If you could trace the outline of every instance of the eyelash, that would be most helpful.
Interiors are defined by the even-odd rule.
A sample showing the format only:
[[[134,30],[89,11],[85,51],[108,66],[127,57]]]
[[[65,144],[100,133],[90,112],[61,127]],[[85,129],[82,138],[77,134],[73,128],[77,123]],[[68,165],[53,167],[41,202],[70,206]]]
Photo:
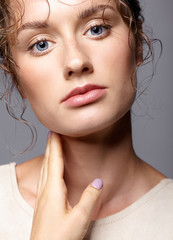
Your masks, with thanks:
[[[90,27],[87,31],[87,32],[92,30],[94,28],[102,27],[102,29],[105,29],[104,33],[106,30],[106,35],[109,33],[112,27],[111,25],[106,24],[102,24],[98,25],[100,24],[96,24],[92,26],[90,26]],[[99,34],[101,35],[96,35],[96,37],[93,36],[93,39],[99,39],[104,38],[105,34],[103,33]]]
[[[94,39],[98,40],[103,38],[108,35],[112,27],[111,25],[102,24],[98,25],[100,24],[96,24],[92,26],[90,26],[90,27],[86,32],[85,34],[90,31],[94,28],[100,28],[104,29],[100,35],[93,36],[91,35],[88,36],[92,36],[92,39]],[[42,42],[48,42],[50,44],[51,41],[47,40],[44,36],[44,38],[37,39],[35,43],[34,43],[30,46],[28,47],[27,51],[31,52],[34,56],[42,56],[49,52],[50,50],[50,48],[46,49],[48,50],[37,52],[33,52],[35,51],[33,50],[36,45]],[[106,32],[106,33],[103,32],[107,31]]]
[[[34,52],[34,50],[33,50],[36,45],[42,42],[49,42],[51,41],[47,40],[48,39],[44,37],[42,38],[37,39],[35,43],[34,43],[30,46],[28,46],[30,47],[26,50],[32,53],[33,55],[37,56],[41,56],[45,54],[50,51],[49,49],[44,51],[44,52],[39,51],[41,52]]]

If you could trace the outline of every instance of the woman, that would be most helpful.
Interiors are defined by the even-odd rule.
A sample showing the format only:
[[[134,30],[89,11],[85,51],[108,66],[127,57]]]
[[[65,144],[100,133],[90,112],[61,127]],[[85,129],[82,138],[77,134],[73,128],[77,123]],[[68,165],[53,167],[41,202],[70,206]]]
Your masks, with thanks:
[[[12,164],[1,167],[1,198],[1,226],[0,235],[5,239],[23,239],[38,240],[50,239],[71,240],[92,239],[96,240],[109,239],[173,239],[172,227],[173,219],[173,181],[154,169],[135,155],[132,143],[131,130],[130,109],[136,95],[136,68],[140,66],[147,57],[143,56],[142,42],[145,40],[150,48],[150,42],[142,30],[142,18],[138,1],[92,0],[48,0],[29,0],[10,2],[4,0],[1,7],[1,50],[4,62],[1,67],[10,73],[14,82],[22,97],[28,99],[39,121],[51,131],[48,137],[45,155],[36,158],[19,165]]]

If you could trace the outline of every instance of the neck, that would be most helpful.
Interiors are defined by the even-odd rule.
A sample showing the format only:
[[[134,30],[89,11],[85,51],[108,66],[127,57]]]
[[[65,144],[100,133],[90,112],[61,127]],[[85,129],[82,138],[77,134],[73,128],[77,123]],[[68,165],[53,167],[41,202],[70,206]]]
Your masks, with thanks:
[[[99,133],[90,136],[79,138],[73,138],[62,136],[64,151],[64,177],[68,192],[68,199],[72,207],[78,202],[86,186],[96,178],[102,178],[104,184],[101,196],[93,213],[92,220],[95,220],[118,212],[131,204],[141,197],[165,177],[165,176],[160,173],[147,164],[140,160],[135,154],[132,145],[130,118],[128,113],[121,121],[114,126]],[[22,195],[34,209],[37,192],[37,188],[42,164],[43,156],[39,156],[34,159],[23,163],[16,166],[16,174],[19,188]]]
[[[68,189],[68,198],[71,205],[74,206],[78,202],[81,195],[86,186],[96,178],[101,178],[104,183],[104,188],[98,207],[95,212],[93,218],[101,217],[105,216],[104,212],[110,213],[116,209],[103,211],[106,206],[110,208],[112,201],[116,199],[118,195],[125,194],[124,193],[135,180],[138,174],[139,164],[139,160],[136,156],[133,149],[132,144],[130,114],[127,114],[123,119],[114,126],[101,132],[85,137],[73,138],[62,136],[64,150],[65,168],[64,178]]]

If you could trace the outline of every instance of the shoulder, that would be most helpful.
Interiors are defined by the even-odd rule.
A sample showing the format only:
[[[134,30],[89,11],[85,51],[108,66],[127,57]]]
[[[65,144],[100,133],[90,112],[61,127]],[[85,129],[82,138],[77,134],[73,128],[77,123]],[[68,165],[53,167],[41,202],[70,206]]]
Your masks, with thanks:
[[[1,165],[0,168],[0,196],[4,196],[5,192],[6,193],[10,194],[8,193],[11,191],[11,187],[12,183],[15,166],[15,163],[9,163],[11,164]]]
[[[166,187],[173,190],[173,179],[167,178],[166,180],[165,178],[166,186]]]
[[[116,239],[129,239],[138,240],[136,239],[145,240],[162,240],[164,239],[169,240],[173,240],[173,179],[169,179],[165,178],[160,182],[153,188],[142,197],[125,209],[113,215],[96,221],[91,223],[92,235],[93,239],[97,239],[102,240],[107,239],[111,240]]]
[[[1,216],[4,209],[8,209],[10,208],[6,206],[11,206],[11,202],[13,202],[15,198],[16,181],[15,168],[16,163],[9,163],[11,164],[1,165],[0,168],[0,208]]]
[[[1,177],[6,175],[7,174],[4,174],[8,172],[9,173],[11,168],[15,166],[17,164],[15,162],[11,163],[2,165],[0,165],[0,179]]]
[[[162,199],[169,200],[170,198],[172,199],[173,197],[173,179],[165,178],[167,179],[162,180],[160,184],[160,191],[158,191],[158,195],[160,195],[161,199],[164,198]],[[173,201],[172,200],[172,205],[173,205]]]
[[[171,213],[173,217],[173,179],[166,178],[160,182],[148,195],[148,203],[149,203],[154,206],[157,206],[158,211],[168,212],[169,215]]]
[[[17,186],[16,169],[16,164],[14,163],[9,163],[11,164],[1,165],[0,168],[0,238],[8,240],[13,239],[23,240],[24,239],[29,239],[30,231],[31,228],[33,211],[32,210],[22,198],[20,194]]]
[[[167,234],[165,236],[168,236],[168,235],[172,237],[171,239],[173,239],[173,179],[169,179],[167,178],[163,180],[149,193],[144,205],[141,209],[141,216],[145,216],[146,223],[147,223],[154,226],[152,227],[155,228],[155,232],[159,232],[162,237],[164,236],[164,232],[165,231],[167,231]],[[169,237],[166,239],[170,239]]]

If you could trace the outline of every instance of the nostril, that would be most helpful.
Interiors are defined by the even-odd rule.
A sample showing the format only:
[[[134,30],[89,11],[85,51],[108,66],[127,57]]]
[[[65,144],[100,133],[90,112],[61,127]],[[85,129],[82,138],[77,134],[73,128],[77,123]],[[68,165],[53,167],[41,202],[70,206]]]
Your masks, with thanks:
[[[80,66],[74,66],[68,67],[66,68],[64,73],[67,79],[68,78],[70,77],[71,78],[74,74],[74,76],[76,75],[80,76],[78,75],[85,74],[89,74],[93,72],[93,68],[91,64],[91,67],[89,64],[85,64],[85,65],[80,64]]]
[[[89,70],[88,67],[84,67],[86,68],[83,68],[82,72],[87,72]]]

